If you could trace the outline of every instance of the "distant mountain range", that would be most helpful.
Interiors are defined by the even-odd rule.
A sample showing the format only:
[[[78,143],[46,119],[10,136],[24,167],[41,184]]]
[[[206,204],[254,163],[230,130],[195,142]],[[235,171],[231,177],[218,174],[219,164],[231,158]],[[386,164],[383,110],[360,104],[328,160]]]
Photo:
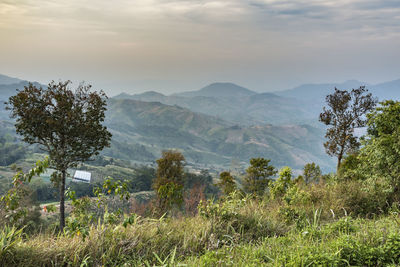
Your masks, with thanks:
[[[197,91],[186,92],[167,96],[153,91],[147,92],[141,94],[129,95],[125,93],[115,96],[114,99],[132,99],[149,102],[158,102],[169,105],[176,105],[209,115],[216,116],[228,121],[248,126],[268,123],[281,125],[288,124],[311,123],[315,121],[314,114],[308,111],[307,107],[304,102],[293,98],[280,96],[270,93],[257,93],[231,83],[213,83]]]
[[[21,82],[23,81],[17,78],[13,78],[5,75],[0,74],[0,85],[4,85],[17,84]]]
[[[278,95],[284,97],[289,97],[298,99],[310,105],[312,109],[316,109],[312,113],[320,112],[321,108],[325,105],[325,99],[326,95],[331,94],[335,88],[342,90],[349,90],[354,88],[358,88],[361,86],[365,86],[373,96],[377,97],[379,101],[388,100],[386,99],[400,100],[400,79],[392,81],[372,85],[367,83],[354,80],[350,80],[343,83],[323,84],[307,84],[299,86],[289,90],[274,92]]]
[[[400,99],[400,80],[393,81],[374,85],[369,85],[364,82],[353,80],[342,83],[332,84],[308,84],[302,85],[293,89],[271,93],[258,93],[237,85],[230,83],[214,83],[196,91],[192,91],[169,95],[164,95],[158,92],[150,91],[144,93],[131,95],[124,93],[115,96],[114,99],[132,99],[149,102],[158,102],[169,105],[176,105],[209,115],[216,116],[228,121],[248,126],[268,123],[276,125],[297,124],[309,124],[318,127],[322,127],[318,120],[318,116],[325,104],[325,96],[332,93],[335,87],[342,90],[356,88],[365,85],[370,92],[380,100],[389,99]]]
[[[154,162],[163,149],[176,148],[181,150],[190,164],[212,167],[227,168],[233,159],[237,161],[246,162],[252,157],[263,157],[272,159],[273,164],[279,167],[286,165],[299,169],[307,162],[316,162],[326,171],[334,170],[334,160],[326,155],[323,148],[324,132],[323,125],[318,122],[318,115],[325,103],[325,96],[332,92],[334,88],[345,89],[357,88],[364,84],[378,99],[400,99],[400,80],[373,85],[353,80],[336,84],[306,84],[290,90],[268,93],[258,93],[231,83],[213,83],[199,90],[167,95],[152,91],[132,95],[123,93],[109,99],[106,123],[113,135],[112,146],[103,151],[104,155],[141,162]],[[16,88],[22,89],[28,82],[0,75],[0,120],[9,120],[8,113],[4,109],[3,102],[15,93]]]

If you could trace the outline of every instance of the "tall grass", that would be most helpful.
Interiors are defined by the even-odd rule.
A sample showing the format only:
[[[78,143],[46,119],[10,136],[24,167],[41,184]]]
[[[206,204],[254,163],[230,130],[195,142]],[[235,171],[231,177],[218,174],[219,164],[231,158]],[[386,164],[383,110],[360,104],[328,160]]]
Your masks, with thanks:
[[[371,212],[378,209],[369,198],[374,199],[378,194],[374,191],[361,190],[359,184],[352,182],[340,184],[316,184],[306,187],[298,186],[291,189],[282,198],[272,199],[267,196],[263,199],[250,196],[233,195],[217,202],[209,201],[200,204],[198,215],[185,217],[164,217],[157,219],[137,217],[129,224],[108,224],[103,221],[89,225],[87,235],[83,236],[79,231],[60,234],[45,232],[25,238],[14,228],[8,228],[0,232],[2,243],[0,258],[0,266],[383,266],[400,263],[400,232],[398,215],[394,212],[370,216]]]
[[[302,231],[294,230],[281,237],[270,237],[254,244],[239,244],[235,246],[226,246],[218,250],[210,251],[199,257],[191,257],[182,262],[190,266],[388,266],[392,264],[397,266],[400,262],[400,230],[392,218],[385,217],[377,220],[358,219],[354,220],[347,218],[323,225],[318,229],[314,227]]]
[[[84,238],[78,234],[71,236],[64,234],[42,233],[25,240],[17,245],[12,256],[6,257],[4,263],[8,266],[15,264],[21,266],[79,266],[83,263],[93,266],[118,266],[125,264],[134,266],[148,264],[153,265],[163,265],[167,262],[182,260],[191,256],[200,256],[209,250],[213,250],[242,243],[251,243],[266,237],[282,235],[288,230],[285,226],[274,221],[268,216],[268,210],[264,209],[253,200],[237,208],[236,215],[228,220],[212,220],[203,216],[155,219],[145,218],[140,218],[126,228],[121,225],[113,226],[100,223],[90,226],[89,234]]]

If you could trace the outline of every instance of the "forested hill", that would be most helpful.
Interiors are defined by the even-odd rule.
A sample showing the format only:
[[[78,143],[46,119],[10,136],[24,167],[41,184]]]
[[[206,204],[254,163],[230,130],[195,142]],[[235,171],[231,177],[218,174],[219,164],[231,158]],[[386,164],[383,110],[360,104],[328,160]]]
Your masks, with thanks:
[[[146,102],[128,99],[109,99],[106,123],[113,134],[113,140],[126,149],[131,145],[135,145],[133,149],[140,149],[148,155],[154,155],[154,158],[158,157],[162,149],[177,148],[182,150],[186,158],[190,162],[198,164],[221,165],[228,166],[233,159],[246,162],[253,157],[269,157],[276,166],[289,165],[295,168],[301,168],[306,162],[316,162],[325,169],[329,169],[332,165],[332,159],[326,156],[322,147],[323,139],[323,132],[310,126],[304,125],[276,126],[266,124],[255,126],[240,126],[215,117],[197,113],[185,108],[167,105],[156,102]],[[114,149],[109,149],[104,152],[111,156]],[[134,152],[125,154],[136,154]]]

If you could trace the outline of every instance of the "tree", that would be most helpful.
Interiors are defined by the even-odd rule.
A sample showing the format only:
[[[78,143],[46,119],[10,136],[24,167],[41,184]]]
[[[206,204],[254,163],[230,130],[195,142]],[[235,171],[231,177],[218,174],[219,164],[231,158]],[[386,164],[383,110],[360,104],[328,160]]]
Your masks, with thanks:
[[[359,161],[361,164],[362,173],[366,176],[374,177],[384,177],[390,184],[393,190],[393,197],[398,201],[400,198],[400,147],[400,102],[389,100],[390,101],[381,102],[379,107],[368,115],[368,126],[367,135],[363,142],[363,147],[360,152],[359,157]]]
[[[367,121],[365,115],[365,114],[373,109],[377,102],[363,85],[361,87],[357,89],[353,89],[349,92],[345,90],[338,90],[336,87],[334,93],[326,96],[326,100],[328,107],[324,107],[319,119],[322,122],[327,125],[332,127],[328,128],[325,136],[328,140],[324,145],[327,153],[331,156],[336,156],[338,160],[337,163],[337,171],[339,170],[342,158],[347,152],[355,150],[359,148],[360,144],[354,134],[354,129],[357,128],[364,127]]]
[[[275,175],[277,172],[273,166],[269,164],[270,160],[262,158],[251,158],[250,161],[250,166],[246,170],[247,174],[244,180],[243,187],[246,192],[253,193],[258,195],[262,195],[264,193],[270,182],[272,180],[271,177]]]
[[[30,144],[39,144],[40,148],[49,154],[50,162],[49,166],[57,171],[52,176],[52,180],[59,189],[60,197],[60,230],[62,231],[65,225],[65,208],[64,204],[65,194],[65,181],[67,174],[67,169],[75,166],[80,162],[86,161],[110,144],[111,136],[106,127],[102,125],[105,115],[107,98],[103,91],[90,93],[91,85],[80,84],[74,92],[70,88],[71,81],[57,82],[51,81],[47,88],[37,87],[30,83],[22,91],[18,90],[16,95],[9,98],[7,109],[11,110],[11,117],[16,118],[15,126],[17,133],[23,136],[23,140]]]
[[[274,200],[275,199],[283,197],[290,187],[293,186],[294,182],[292,179],[292,172],[291,168],[286,166],[280,169],[278,178],[273,184],[271,188],[271,196]]]
[[[184,176],[184,168],[185,159],[183,155],[179,152],[171,150],[162,152],[162,157],[157,160],[158,167],[156,173],[156,178],[153,184],[153,187],[156,193],[158,201],[158,208],[163,212],[169,209],[174,205],[180,206],[183,202]]]
[[[303,171],[303,175],[305,183],[308,184],[312,182],[318,182],[322,174],[320,167],[313,162],[314,163],[308,163],[304,166]]]
[[[236,184],[234,179],[231,175],[230,172],[225,171],[225,172],[220,173],[220,181],[215,185],[218,186],[220,188],[224,195],[228,195],[232,192],[236,190]]]

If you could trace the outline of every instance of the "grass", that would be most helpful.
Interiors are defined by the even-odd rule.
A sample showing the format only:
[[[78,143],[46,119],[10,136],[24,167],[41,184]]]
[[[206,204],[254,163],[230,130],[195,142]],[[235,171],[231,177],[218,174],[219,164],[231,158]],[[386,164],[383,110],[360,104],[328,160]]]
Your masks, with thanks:
[[[137,217],[125,225],[108,223],[104,220],[88,225],[88,214],[80,217],[78,213],[69,217],[76,227],[71,227],[61,234],[51,231],[51,227],[39,233],[17,237],[13,239],[4,238],[6,232],[0,232],[0,240],[7,240],[6,254],[0,258],[0,266],[384,266],[400,264],[400,232],[399,207],[394,205],[378,214],[380,195],[373,191],[360,191],[361,183],[347,182],[327,184],[321,183],[311,185],[293,184],[282,197],[276,199],[266,195],[261,198],[235,192],[215,202],[208,200],[199,205],[197,216],[184,216],[176,211],[174,217],[164,217],[157,219],[146,217]]]
[[[89,235],[84,238],[78,234],[73,236],[44,232],[22,239],[14,239],[7,248],[7,254],[0,258],[0,266],[384,266],[400,263],[400,231],[397,215],[387,215],[372,219],[354,219],[345,216],[327,221],[321,221],[318,216],[320,211],[316,210],[303,228],[299,228],[294,225],[286,225],[279,221],[277,213],[261,201],[247,199],[239,201],[225,201],[226,204],[219,206],[220,210],[214,210],[206,216],[184,217],[155,219],[141,218],[125,228],[121,225],[107,225],[100,223],[90,226]]]
[[[190,266],[308,266],[385,266],[399,263],[400,235],[400,230],[392,218],[386,217],[376,220],[358,219],[345,224],[343,219],[315,228],[307,228],[301,231],[291,231],[284,236],[267,238],[255,244],[240,244],[236,246],[227,246],[214,251],[209,251],[199,257],[190,257],[182,262]]]

